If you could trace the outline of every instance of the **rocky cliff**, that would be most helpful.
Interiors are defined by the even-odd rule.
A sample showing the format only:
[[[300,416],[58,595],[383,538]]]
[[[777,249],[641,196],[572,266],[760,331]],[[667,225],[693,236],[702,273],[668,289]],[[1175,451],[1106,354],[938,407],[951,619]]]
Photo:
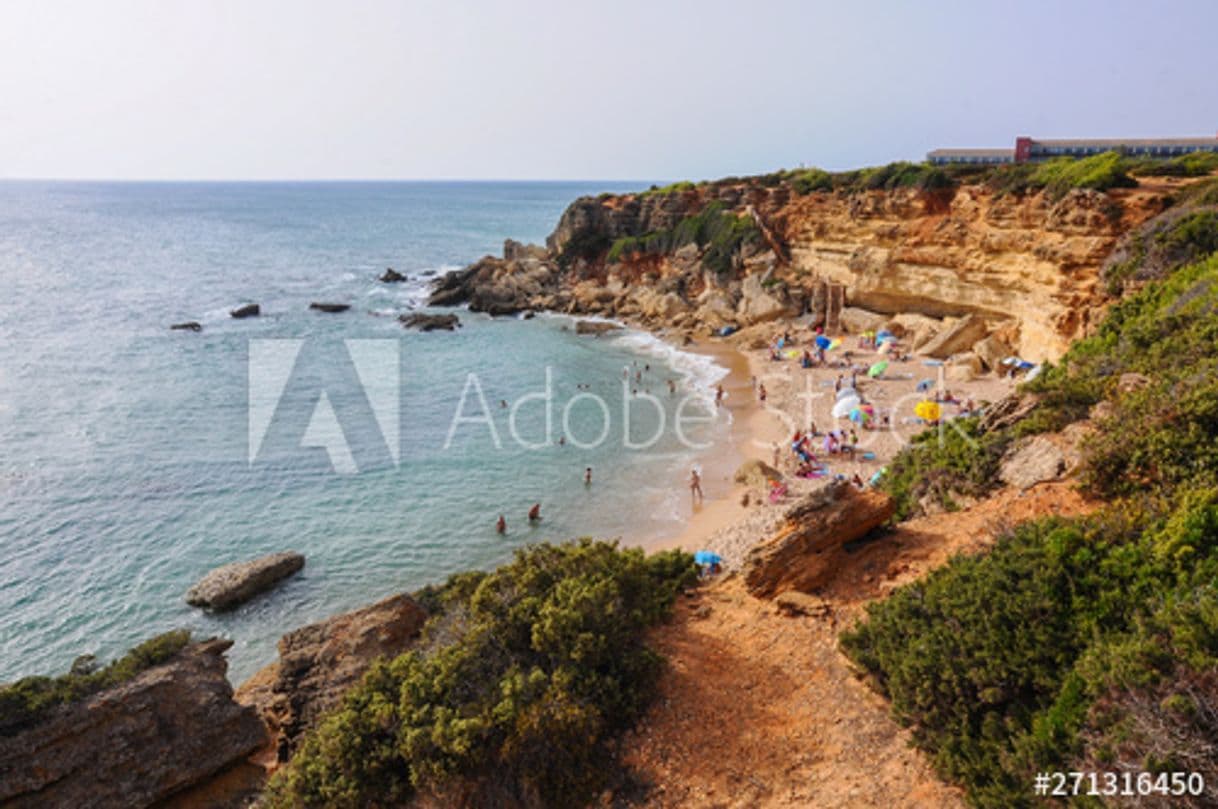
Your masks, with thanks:
[[[698,332],[804,314],[838,332],[883,322],[894,316],[917,317],[927,339],[969,314],[985,323],[980,339],[997,332],[1000,340],[991,353],[1014,351],[1031,360],[1055,359],[1093,324],[1107,302],[1099,271],[1122,235],[1163,210],[1171,203],[1171,187],[1153,184],[1105,192],[1077,189],[1057,198],[1047,193],[1000,194],[981,184],[961,184],[933,190],[817,191],[802,194],[790,183],[770,176],[631,194],[580,198],[567,207],[544,248],[507,243],[503,258],[488,257],[441,280],[432,303],[440,306],[469,302],[471,310],[502,314],[541,309],[622,317],[649,327]],[[837,319],[845,307],[849,322]]]
[[[232,642],[213,640],[189,645],[165,663],[146,670],[129,681],[62,708],[36,726],[12,736],[0,738],[0,805],[7,807],[139,807],[153,805],[239,762],[265,741],[266,733],[255,711],[234,702],[223,653]]]

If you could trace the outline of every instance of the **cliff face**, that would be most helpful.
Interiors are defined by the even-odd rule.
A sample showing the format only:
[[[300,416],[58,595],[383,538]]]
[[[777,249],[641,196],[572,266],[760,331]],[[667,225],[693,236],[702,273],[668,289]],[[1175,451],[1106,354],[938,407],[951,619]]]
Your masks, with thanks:
[[[727,181],[674,190],[580,198],[563,213],[544,250],[510,244],[503,259],[489,257],[443,280],[434,304],[470,303],[472,309],[501,315],[535,308],[621,317],[649,326],[703,333],[727,325],[744,326],[778,317],[806,314],[836,331],[884,323],[895,315],[932,317],[921,324],[933,332],[952,328],[951,319],[974,313],[985,320],[987,333],[999,333],[1004,346],[1033,361],[1057,358],[1096,321],[1107,300],[1099,279],[1100,269],[1122,235],[1169,206],[1171,188],[1151,185],[1105,193],[1076,190],[1057,200],[1044,194],[998,195],[978,184],[925,192],[914,190],[798,193],[788,183],[757,178]],[[755,232],[734,246],[730,266],[708,267],[709,243],[672,236],[715,201]],[[843,303],[854,315],[838,322],[836,312]],[[619,249],[626,238],[635,240],[630,249]],[[885,317],[868,318],[864,309]]]
[[[232,642],[211,640],[189,646],[165,663],[149,669],[129,681],[66,707],[45,721],[12,737],[0,738],[0,803],[7,807],[137,807],[151,805],[209,777],[242,759],[266,740],[265,730],[255,711],[234,702],[223,653]]]

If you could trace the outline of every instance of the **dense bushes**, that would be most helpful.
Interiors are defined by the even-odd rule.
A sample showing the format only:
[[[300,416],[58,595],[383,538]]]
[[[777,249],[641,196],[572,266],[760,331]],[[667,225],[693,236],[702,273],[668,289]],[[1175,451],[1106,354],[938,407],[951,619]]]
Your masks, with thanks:
[[[1020,194],[1043,191],[1056,200],[1075,188],[1105,191],[1115,188],[1136,187],[1137,182],[1129,173],[1129,161],[1116,152],[1106,152],[1101,154],[1079,159],[1064,157],[1043,162],[1000,165],[990,170],[984,182],[997,194]]]
[[[982,433],[978,428],[976,417],[951,422],[923,432],[914,438],[909,447],[895,458],[882,479],[881,487],[892,496],[896,504],[895,519],[901,520],[915,515],[926,498],[949,511],[955,508],[955,497],[978,497],[989,491],[995,483],[999,463],[1011,440],[1008,434],[1001,432]]]
[[[732,268],[742,248],[760,240],[760,232],[751,218],[743,214],[738,215],[728,210],[722,201],[713,201],[696,214],[683,218],[675,227],[635,237],[623,237],[616,240],[609,249],[606,259],[610,264],[632,255],[671,253],[689,244],[694,244],[703,252],[702,263],[714,272],[725,273]]]
[[[75,661],[70,672],[59,677],[28,677],[0,689],[0,736],[13,735],[38,723],[57,706],[77,701],[107,688],[126,682],[145,670],[168,660],[190,642],[190,633],[184,629],[162,634],[140,644],[118,659],[99,669],[92,655],[82,656]]]
[[[1196,177],[1207,175],[1218,169],[1218,152],[1196,152],[1166,160],[1149,158],[1135,161],[1131,167],[1132,171],[1138,175],[1153,176]]]
[[[1084,451],[1083,486],[1108,504],[1088,519],[1029,522],[1013,530],[988,554],[960,559],[869,609],[867,621],[843,636],[843,648],[872,678],[945,776],[965,786],[976,805],[998,807],[1031,805],[1031,778],[1037,770],[1193,770],[1218,777],[1218,675],[1218,356],[1218,255],[1175,272],[1114,306],[1095,335],[1074,345],[1060,364],[1024,388],[1041,402],[1022,423],[952,442],[919,441],[893,463],[887,485],[905,508],[948,482],[950,493],[984,481],[1003,442],[1079,418],[1103,398],[1110,410]]]
[[[1180,267],[1193,262],[1218,250],[1218,208],[1194,207],[1185,203],[1150,220],[1135,231],[1127,235],[1103,268],[1102,276],[1111,295],[1121,295],[1132,282],[1142,282],[1164,278]]]
[[[428,622],[424,648],[374,666],[337,711],[309,737],[288,768],[272,781],[271,806],[352,806],[396,804],[418,791],[438,796],[447,804],[572,806],[584,804],[603,784],[608,769],[604,743],[638,716],[647,703],[662,660],[642,643],[642,630],[664,619],[678,592],[696,578],[691,556],[671,551],[647,557],[639,550],[618,550],[615,545],[585,540],[560,546],[541,545],[519,551],[513,562],[490,574],[465,574],[421,596],[438,613]]]

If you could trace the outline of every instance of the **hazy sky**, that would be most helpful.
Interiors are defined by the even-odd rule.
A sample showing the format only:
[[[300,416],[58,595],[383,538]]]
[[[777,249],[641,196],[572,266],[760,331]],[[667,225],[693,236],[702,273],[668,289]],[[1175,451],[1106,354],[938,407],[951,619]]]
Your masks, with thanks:
[[[1213,135],[1218,128],[1218,2],[982,2],[793,2],[618,0],[609,3],[370,0],[236,0],[0,0],[0,177],[222,178],[706,178],[806,164],[835,168],[919,158],[935,146],[1007,146],[1020,133],[1044,136]]]

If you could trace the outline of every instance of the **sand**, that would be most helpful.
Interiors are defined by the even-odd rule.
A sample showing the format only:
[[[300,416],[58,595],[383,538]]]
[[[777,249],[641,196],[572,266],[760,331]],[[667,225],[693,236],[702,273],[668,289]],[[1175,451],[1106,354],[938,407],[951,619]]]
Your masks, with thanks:
[[[733,421],[730,442],[705,465],[714,472],[704,503],[691,502],[687,527],[677,536],[649,547],[650,551],[679,546],[689,551],[709,549],[723,557],[727,569],[737,568],[750,548],[776,529],[788,505],[806,493],[824,485],[836,475],[858,476],[866,482],[927,426],[914,416],[914,406],[929,395],[916,389],[920,381],[931,378],[963,403],[971,399],[977,406],[1000,399],[1012,390],[1015,382],[989,374],[967,382],[939,380],[941,367],[927,364],[929,358],[913,355],[906,361],[892,361],[880,379],[867,378],[866,368],[885,357],[876,351],[857,347],[857,338],[844,336],[840,347],[828,353],[828,361],[844,362],[847,349],[856,372],[856,388],[864,400],[890,416],[888,428],[864,429],[831,415],[837,378],[849,385],[849,367],[801,367],[797,358],[772,361],[768,349],[745,348],[789,331],[796,339],[796,349],[810,348],[812,339],[807,329],[776,322],[730,340],[706,341],[686,348],[712,356],[730,370],[724,385]],[[812,424],[818,432],[854,427],[859,441],[854,455],[827,455],[820,437],[813,440],[813,453],[828,468],[828,477],[808,480],[794,475],[798,462],[788,446],[795,430],[807,431]],[[744,486],[730,480],[736,465],[755,457],[782,471],[789,495],[772,503],[765,488]],[[964,410],[961,405],[943,404],[945,427]],[[764,405],[759,400],[757,386],[764,385],[767,395]]]

